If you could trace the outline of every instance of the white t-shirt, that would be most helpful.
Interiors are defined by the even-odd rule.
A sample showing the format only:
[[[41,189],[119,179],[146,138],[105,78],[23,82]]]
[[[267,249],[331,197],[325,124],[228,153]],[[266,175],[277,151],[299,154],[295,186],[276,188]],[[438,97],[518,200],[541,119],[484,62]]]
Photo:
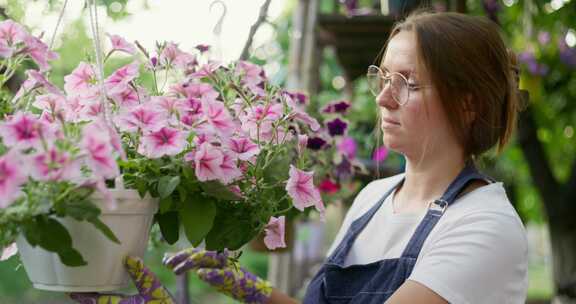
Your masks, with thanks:
[[[522,222],[506,196],[502,183],[497,182],[476,189],[461,196],[445,212],[424,243],[412,273],[408,279],[423,284],[452,304],[516,304],[525,303],[528,284],[528,258],[527,239]],[[400,257],[408,242],[427,210],[417,213],[393,213],[391,194],[356,239],[345,261],[346,265],[366,264],[384,259]],[[356,197],[329,251],[328,256],[341,241],[352,222],[364,214],[379,201],[384,194],[400,181],[403,174],[370,182]]]

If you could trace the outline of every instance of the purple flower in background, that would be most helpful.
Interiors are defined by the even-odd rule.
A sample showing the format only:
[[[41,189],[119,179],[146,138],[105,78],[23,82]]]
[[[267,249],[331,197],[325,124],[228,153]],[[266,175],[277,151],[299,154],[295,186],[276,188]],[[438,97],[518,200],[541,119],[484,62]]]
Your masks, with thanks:
[[[519,61],[527,67],[529,73],[533,75],[544,76],[548,74],[549,68],[546,64],[539,64],[536,59],[534,53],[531,51],[528,51],[520,53],[518,57]]]
[[[484,0],[483,3],[484,8],[486,11],[486,12],[494,14],[501,10],[499,9],[501,8],[499,2],[496,0]]]
[[[340,0],[340,1],[345,7],[347,12],[350,13],[357,9],[358,9],[358,0]]]
[[[342,159],[342,162],[337,165],[336,164],[335,172],[335,176],[336,174],[338,180],[345,180],[352,176],[352,165],[350,161],[344,156]]]
[[[347,128],[347,123],[343,120],[339,118],[337,118],[333,120],[328,122],[327,125],[329,133],[332,136],[344,135]]]
[[[308,138],[307,144],[307,148],[313,150],[319,150],[323,148],[326,144],[327,143],[323,138],[319,137],[311,137],[313,138]]]
[[[543,46],[549,43],[551,39],[551,36],[549,32],[545,31],[540,31],[538,34],[538,38],[537,38],[540,45],[544,45]]]
[[[355,140],[351,137],[344,137],[341,141],[337,146],[339,152],[344,155],[351,159],[355,158],[357,149],[357,145]]]
[[[291,98],[294,101],[299,105],[307,105],[309,100],[307,95],[305,93],[297,92],[292,92],[284,91],[284,94]]]
[[[491,20],[497,23],[498,23],[498,19],[497,14],[500,10],[501,9],[500,5],[497,0],[484,0],[483,2],[483,6],[486,13]]]
[[[343,114],[347,111],[350,106],[350,103],[346,101],[342,100],[343,101],[332,102],[327,105],[322,111],[325,113],[339,113]]]

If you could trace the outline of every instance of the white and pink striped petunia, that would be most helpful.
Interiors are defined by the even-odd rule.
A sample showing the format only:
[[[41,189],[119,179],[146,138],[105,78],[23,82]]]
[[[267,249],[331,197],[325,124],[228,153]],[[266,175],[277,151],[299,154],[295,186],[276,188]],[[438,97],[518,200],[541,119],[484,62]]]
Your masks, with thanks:
[[[264,242],[267,248],[271,250],[274,250],[278,248],[286,248],[285,235],[285,216],[281,216],[277,218],[272,216],[269,220],[268,224],[265,227],[265,231]]]
[[[84,127],[81,146],[87,155],[87,163],[94,175],[109,179],[114,178],[120,174],[119,168],[114,154],[115,148],[112,143],[112,139],[110,136],[110,132],[101,121],[94,121]]]
[[[157,158],[168,155],[168,156],[175,155],[183,151],[187,145],[187,132],[171,127],[163,127],[158,130],[147,133],[142,138],[138,152],[151,158]]]
[[[194,153],[195,171],[197,177],[199,181],[204,181],[220,179],[223,175],[222,169],[221,167],[224,160],[224,156],[220,149],[207,142],[203,142],[199,147]]]
[[[12,204],[21,194],[20,187],[27,181],[28,177],[23,174],[22,163],[15,152],[9,151],[8,153],[0,157],[0,208],[5,208]]]
[[[289,172],[289,178],[287,182],[286,189],[287,193],[292,199],[294,207],[302,212],[306,207],[315,206],[317,210],[323,214],[324,210],[324,206],[320,194],[319,190],[315,187],[313,182],[314,172],[312,171],[307,172],[299,169],[292,165],[291,164]]]

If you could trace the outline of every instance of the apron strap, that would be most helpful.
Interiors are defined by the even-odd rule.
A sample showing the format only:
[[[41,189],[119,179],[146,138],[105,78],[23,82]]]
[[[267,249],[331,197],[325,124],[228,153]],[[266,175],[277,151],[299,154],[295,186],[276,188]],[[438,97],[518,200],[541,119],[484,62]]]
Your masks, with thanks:
[[[468,162],[464,168],[453,182],[449,186],[441,198],[430,203],[428,210],[422,221],[420,223],[403,252],[401,257],[417,259],[420,252],[426,239],[448,207],[453,204],[458,196],[466,187],[469,183],[475,180],[484,180],[491,184],[494,180],[479,173],[474,166],[472,162]]]
[[[387,197],[405,180],[403,176],[392,188],[385,193],[375,205],[360,217],[352,222],[346,233],[344,237],[340,243],[333,252],[328,259],[327,262],[332,264],[343,265],[345,260],[355,240],[359,234],[368,223],[384,202]]]

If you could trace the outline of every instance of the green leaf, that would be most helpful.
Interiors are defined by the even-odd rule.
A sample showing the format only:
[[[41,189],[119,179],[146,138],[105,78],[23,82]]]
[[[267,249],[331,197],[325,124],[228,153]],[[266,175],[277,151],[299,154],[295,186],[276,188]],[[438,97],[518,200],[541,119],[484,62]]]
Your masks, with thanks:
[[[217,181],[209,181],[207,182],[199,183],[204,191],[204,193],[218,199],[230,201],[238,201],[243,199],[230,190],[228,187]]]
[[[140,197],[143,198],[146,194],[148,190],[148,184],[146,181],[146,180],[138,178],[135,183],[136,190],[138,191]]]
[[[191,196],[189,200],[183,204],[179,212],[180,221],[181,221],[187,238],[193,246],[198,246],[212,228],[217,210],[214,201],[209,198],[205,198],[197,195],[195,196]]]
[[[121,243],[110,228],[97,217],[96,218],[90,219],[87,221],[93,224],[95,228],[96,228],[100,231],[110,240],[116,243],[117,244],[121,244]]]
[[[171,245],[177,242],[179,238],[179,221],[178,212],[173,211],[161,214],[156,214],[155,217],[159,225],[163,238],[167,242]]]
[[[162,215],[170,210],[171,210],[173,203],[172,197],[170,196],[163,198],[160,200],[159,207],[159,211]]]
[[[100,215],[101,211],[95,204],[88,200],[68,200],[59,205],[64,212],[63,216],[69,216],[79,221],[92,219],[96,218]]]
[[[284,153],[279,153],[274,156],[271,160],[267,167],[264,169],[263,176],[266,181],[272,183],[282,181],[286,181],[289,176],[290,158]]]
[[[225,248],[232,250],[236,250],[240,248],[256,236],[257,232],[252,225],[252,216],[250,212],[246,210],[241,210],[241,208],[236,208],[236,210],[232,209],[231,210],[225,209],[220,211],[216,217],[213,227],[206,237],[206,250],[222,250]]]
[[[180,182],[180,176],[165,176],[161,177],[158,183],[158,192],[160,196],[160,198],[164,198],[172,194],[172,193],[176,188]]]
[[[81,254],[76,250],[72,248],[68,249],[70,250],[65,250],[58,252],[58,254],[62,263],[70,267],[75,267],[87,265],[87,263],[83,258]]]
[[[87,264],[82,257],[72,246],[72,239],[67,229],[61,223],[54,219],[44,215],[40,215],[35,218],[27,225],[26,224],[24,232],[27,240],[32,246],[39,246],[48,251],[57,253],[59,256],[63,264],[70,266],[81,266]]]

